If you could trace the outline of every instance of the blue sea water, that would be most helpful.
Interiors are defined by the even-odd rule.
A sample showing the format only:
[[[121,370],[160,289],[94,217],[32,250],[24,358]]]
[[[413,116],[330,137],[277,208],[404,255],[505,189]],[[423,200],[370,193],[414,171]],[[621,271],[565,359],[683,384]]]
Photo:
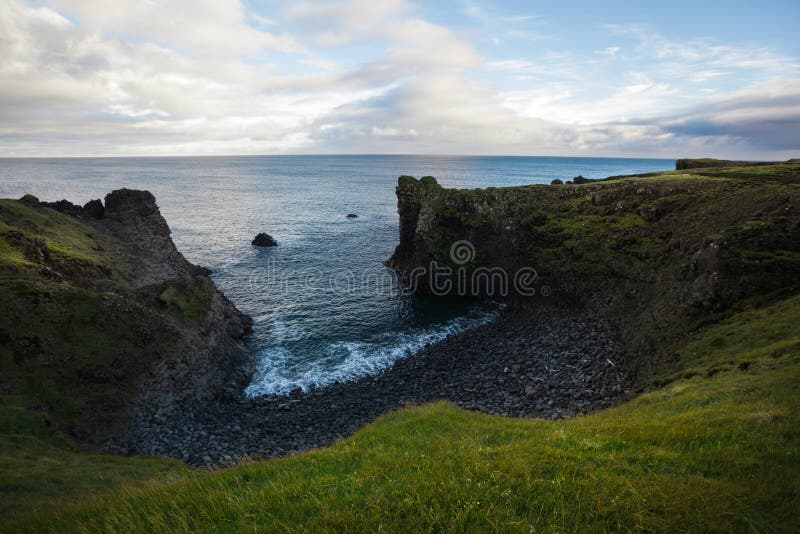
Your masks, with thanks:
[[[579,174],[589,178],[671,169],[673,160],[596,158],[363,155],[361,156],[264,156],[216,157],[0,159],[0,198],[17,198],[28,192],[44,200],[66,199],[80,204],[121,187],[151,190],[173,232],[174,242],[190,261],[212,268],[214,281],[240,309],[254,317],[254,332],[249,342],[260,365],[247,393],[254,396],[287,392],[298,386],[322,385],[380,371],[396,359],[444,336],[491,320],[498,311],[491,305],[454,299],[432,299],[405,294],[395,275],[383,265],[398,242],[398,223],[394,190],[398,175],[433,175],[446,187],[468,188],[548,183],[554,178],[569,179]],[[278,248],[260,249],[249,244],[255,234],[264,230],[279,240]],[[348,213],[358,214],[358,219],[345,218]]]

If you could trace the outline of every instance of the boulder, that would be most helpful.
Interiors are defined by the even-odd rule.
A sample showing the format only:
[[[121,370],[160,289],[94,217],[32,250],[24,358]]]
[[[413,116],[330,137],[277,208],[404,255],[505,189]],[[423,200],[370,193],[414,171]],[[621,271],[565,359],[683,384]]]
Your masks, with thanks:
[[[100,199],[95,199],[86,203],[83,207],[83,216],[87,218],[102,219],[104,212],[104,207]]]
[[[564,182],[560,179],[555,179],[551,181],[551,185],[563,185]]]
[[[356,214],[351,213],[346,215],[346,218],[351,219],[358,218],[358,215]]]
[[[574,184],[582,184],[591,182],[592,180],[586,178],[581,175],[575,176],[572,180]]]
[[[270,235],[262,232],[256,235],[252,242],[252,245],[260,247],[272,247],[278,245],[277,241]]]
[[[82,206],[76,205],[65,199],[54,202],[41,202],[40,204],[60,212],[74,217],[81,217],[83,213]]]

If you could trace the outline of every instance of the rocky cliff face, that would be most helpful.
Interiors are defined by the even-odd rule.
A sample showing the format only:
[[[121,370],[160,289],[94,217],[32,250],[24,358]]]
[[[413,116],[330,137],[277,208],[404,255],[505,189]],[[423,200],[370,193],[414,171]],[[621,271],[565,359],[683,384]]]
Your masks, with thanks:
[[[402,176],[397,187],[401,242],[388,264],[422,291],[433,292],[429,276],[419,276],[422,270],[449,268],[453,274],[447,293],[470,292],[496,297],[500,278],[488,285],[489,276],[473,276],[477,272],[506,272],[510,298],[522,294],[514,283],[514,273],[529,267],[537,272],[534,287],[539,294],[549,292],[574,299],[599,310],[617,326],[633,357],[633,372],[645,377],[662,358],[669,357],[669,347],[696,322],[750,299],[798,289],[800,275],[800,164],[786,172],[768,171],[756,175],[742,174],[735,179],[672,173],[662,176],[604,181],[574,186],[529,186],[480,190],[451,190],[440,187],[431,177],[419,181]],[[458,256],[458,246],[467,249],[467,256]],[[781,179],[763,179],[774,174]],[[456,274],[466,282],[459,285]]]
[[[20,201],[0,200],[0,334],[3,371],[2,391],[29,395],[75,436],[94,441],[123,438],[134,421],[163,419],[193,403],[238,395],[249,379],[252,362],[242,341],[252,322],[216,289],[206,270],[188,262],[176,248],[154,198],[149,192],[123,189],[107,194],[104,204],[95,200],[81,208],[68,202],[42,203],[29,195]]]

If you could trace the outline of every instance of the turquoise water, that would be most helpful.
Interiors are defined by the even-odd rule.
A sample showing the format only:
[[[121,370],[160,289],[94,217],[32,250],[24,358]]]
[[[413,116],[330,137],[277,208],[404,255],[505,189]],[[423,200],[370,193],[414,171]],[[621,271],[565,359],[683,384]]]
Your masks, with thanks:
[[[579,174],[589,178],[671,169],[673,160],[593,158],[411,156],[262,156],[258,157],[24,159],[0,159],[0,197],[19,197],[29,192],[44,200],[67,199],[79,204],[121,187],[151,190],[170,226],[177,246],[190,261],[212,268],[216,284],[244,311],[256,321],[250,343],[259,360],[259,370],[247,391],[252,395],[280,393],[379,371],[397,358],[450,334],[491,320],[497,312],[495,306],[460,300],[423,298],[405,294],[393,273],[382,265],[397,244],[398,227],[394,189],[398,175],[434,175],[443,186],[464,188],[549,183],[553,178],[569,179]],[[272,249],[256,249],[249,244],[254,235],[262,231],[272,234],[281,245]],[[359,218],[347,219],[347,213],[356,213]]]

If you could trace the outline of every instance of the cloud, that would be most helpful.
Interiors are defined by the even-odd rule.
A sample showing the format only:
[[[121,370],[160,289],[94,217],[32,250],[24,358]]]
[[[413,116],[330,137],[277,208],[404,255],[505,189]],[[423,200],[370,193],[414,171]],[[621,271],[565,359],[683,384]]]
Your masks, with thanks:
[[[320,44],[330,46],[339,46],[358,40],[379,37],[386,23],[413,10],[411,5],[404,0],[350,0],[342,2],[316,2],[302,1],[293,3],[286,13],[288,18],[298,23],[302,32]]]
[[[235,56],[261,53],[265,48],[289,53],[300,53],[304,50],[291,35],[275,35],[249,25],[245,7],[240,0],[193,0],[110,2],[91,0],[50,0],[49,4],[56,10],[70,14],[85,29],[118,35],[136,41],[149,41],[174,49],[213,55],[228,55]]]
[[[614,46],[609,46],[611,47],[606,47],[605,49],[598,51],[599,54],[611,57],[616,57],[616,55],[620,52],[621,48],[622,47]]]
[[[272,13],[256,12],[237,0],[119,2],[102,10],[89,0],[53,0],[34,7],[19,0],[8,0],[0,7],[0,154],[165,154],[330,152],[637,155],[714,155],[752,158],[752,154],[787,155],[800,147],[800,72],[795,59],[765,48],[725,45],[704,40],[673,41],[638,27],[613,27],[608,38],[584,53],[571,49],[550,49],[542,43],[527,57],[508,34],[547,25],[540,17],[486,12],[467,29],[431,21],[422,7],[400,0],[302,2]],[[498,35],[495,46],[484,35]]]
[[[800,145],[800,79],[779,78],[771,80],[739,92],[712,100],[686,114],[666,118],[658,122],[662,130],[678,136],[690,137],[735,139],[739,144],[755,148],[775,150],[797,150]]]

